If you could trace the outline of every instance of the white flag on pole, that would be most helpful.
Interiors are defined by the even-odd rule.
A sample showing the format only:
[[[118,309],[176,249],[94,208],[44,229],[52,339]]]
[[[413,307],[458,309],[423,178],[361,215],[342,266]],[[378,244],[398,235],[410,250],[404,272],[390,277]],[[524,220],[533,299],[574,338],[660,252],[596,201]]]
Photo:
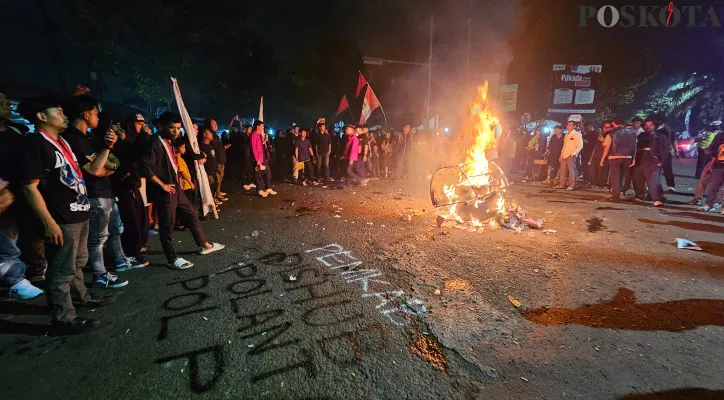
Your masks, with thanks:
[[[179,112],[181,116],[184,128],[192,150],[196,154],[200,154],[196,133],[192,132],[193,128],[193,123],[184,104],[176,78],[171,77],[174,95]],[[203,211],[203,215],[207,215],[215,206],[213,195],[211,191],[207,175],[205,170],[202,165],[195,161],[194,165],[201,195],[201,200]]]
[[[259,112],[259,116],[258,120],[260,121],[264,121],[263,116],[263,96],[261,96]]]

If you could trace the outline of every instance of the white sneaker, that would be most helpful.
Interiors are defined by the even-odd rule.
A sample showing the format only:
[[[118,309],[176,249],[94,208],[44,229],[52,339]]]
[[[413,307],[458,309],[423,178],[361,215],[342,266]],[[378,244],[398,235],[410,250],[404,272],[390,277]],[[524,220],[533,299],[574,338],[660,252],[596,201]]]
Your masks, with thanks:
[[[246,191],[250,191],[252,187],[251,185],[243,185],[243,189]]]
[[[259,190],[258,193],[260,197],[265,198],[268,196],[267,192],[262,190]]]
[[[169,268],[170,267],[177,270],[182,270],[190,268],[194,266],[194,264],[182,258],[176,258],[173,263],[169,264]]]
[[[250,185],[249,183],[249,187],[253,189],[254,188],[256,188],[256,185],[254,183],[251,183]]]
[[[663,205],[663,202],[659,201],[657,201],[653,203],[654,208],[655,207],[658,207]]]
[[[23,280],[17,283],[10,288],[10,294],[18,297],[21,299],[30,299],[38,296],[44,293],[42,290],[32,285],[27,279],[23,279]]]
[[[718,204],[719,203],[714,203],[712,207],[708,210],[708,212],[713,213],[718,213],[722,211],[722,205]]]
[[[225,248],[225,245],[217,243],[212,243],[212,247],[210,248],[204,248],[203,246],[199,252],[200,255],[205,255],[221,250]]]
[[[269,195],[277,195],[277,192],[270,188],[266,190],[266,193]]]
[[[304,181],[302,182],[302,186],[306,186],[304,187],[308,186],[307,182],[305,181]]]
[[[710,205],[705,203],[704,205],[698,208],[698,210],[702,211],[707,212],[712,208]]]
[[[219,196],[222,197],[226,197],[227,193],[225,192],[219,192]]]

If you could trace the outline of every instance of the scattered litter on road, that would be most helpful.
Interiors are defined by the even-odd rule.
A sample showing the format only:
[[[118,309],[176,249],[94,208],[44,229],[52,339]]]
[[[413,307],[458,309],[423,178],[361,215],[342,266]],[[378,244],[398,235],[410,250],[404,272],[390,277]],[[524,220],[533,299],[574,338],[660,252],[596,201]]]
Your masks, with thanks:
[[[412,215],[408,214],[403,214],[401,217],[402,220],[405,221],[411,221],[412,217]]]
[[[228,344],[231,344],[232,343],[231,340],[228,340]]]
[[[125,333],[126,334],[128,334],[130,330],[130,328],[126,330]]]
[[[545,234],[550,234],[557,233],[557,231],[552,229],[546,229],[542,231]]]
[[[290,275],[289,277],[289,281],[296,281],[297,279],[297,277],[293,276]]]
[[[334,217],[336,218],[340,218],[342,217],[338,214],[335,214]]]
[[[543,213],[547,214],[552,214],[553,212],[549,210],[548,210]]]
[[[531,228],[538,229],[542,229],[543,227],[544,219],[543,219],[526,218],[521,221],[523,225],[524,225]]]
[[[681,249],[685,249],[699,251],[703,251],[703,249],[695,243],[686,239],[682,238],[677,238],[676,240],[677,244],[677,248]]]
[[[202,316],[202,317],[204,321],[208,321],[208,318],[204,316]]]
[[[259,235],[259,231],[256,231],[256,230],[252,232],[251,235],[253,237],[258,237]]]
[[[512,304],[520,311],[522,311],[524,308],[520,302],[512,296],[510,295],[505,296],[507,297],[511,304]]]
[[[529,380],[524,377],[520,377],[520,379],[526,382],[529,382]]]
[[[540,272],[539,271],[539,269],[534,269],[533,271],[536,273]]]
[[[435,295],[441,295],[441,290],[439,289],[435,289],[434,292]]]
[[[255,346],[252,344],[247,345],[248,348],[252,348]]]
[[[184,371],[183,367],[181,370],[181,373],[185,372]]]

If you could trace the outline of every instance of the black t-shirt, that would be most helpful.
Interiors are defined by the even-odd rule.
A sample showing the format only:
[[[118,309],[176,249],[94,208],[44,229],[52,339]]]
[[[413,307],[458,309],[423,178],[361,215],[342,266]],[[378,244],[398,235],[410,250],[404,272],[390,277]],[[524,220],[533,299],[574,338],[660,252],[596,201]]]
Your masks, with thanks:
[[[331,138],[329,134],[318,134],[316,140],[316,148],[320,155],[323,155],[330,151]]]
[[[302,140],[301,137],[296,140],[295,148],[298,150],[298,155],[297,162],[301,162],[310,160],[310,149],[311,145],[309,140],[307,139]]]
[[[22,153],[23,136],[18,130],[9,127],[4,131],[0,131],[0,178],[10,182],[11,188],[19,186],[18,175],[21,161],[20,156]]]
[[[214,133],[212,143],[215,151],[217,163],[220,164],[226,164],[226,151],[220,138]]]
[[[362,157],[364,153],[365,149],[365,146],[369,144],[368,135],[363,133],[358,135],[359,143],[359,151],[360,157]]]
[[[85,183],[82,177],[76,177],[72,167],[64,156],[62,151],[38,132],[26,135],[23,141],[23,157],[21,179],[26,183],[32,180],[40,180],[38,188],[53,219],[59,224],[79,223],[88,219],[90,206]],[[61,145],[66,145],[61,137],[60,141]]]
[[[218,169],[218,162],[216,156],[216,152],[213,143],[206,144],[202,142],[198,142],[199,150],[206,155],[206,162],[203,164],[207,174],[216,174]]]
[[[70,145],[80,167],[82,168],[93,160],[104,147],[97,137],[90,134],[91,133],[84,134],[74,127],[70,126],[62,135]],[[89,198],[114,198],[111,187],[111,182],[110,177],[96,177],[84,171],[84,177],[86,184]]]

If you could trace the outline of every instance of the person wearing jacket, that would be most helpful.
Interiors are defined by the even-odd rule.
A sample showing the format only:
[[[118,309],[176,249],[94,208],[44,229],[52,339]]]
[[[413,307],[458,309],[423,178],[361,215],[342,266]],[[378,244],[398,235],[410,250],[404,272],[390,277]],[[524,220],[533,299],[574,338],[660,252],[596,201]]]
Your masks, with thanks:
[[[576,122],[572,121],[568,121],[566,126],[567,132],[560,158],[561,164],[559,179],[559,184],[558,188],[563,189],[568,179],[568,186],[566,190],[574,190],[576,180],[575,161],[583,147],[583,142],[581,133],[576,128]]]
[[[661,177],[663,161],[669,151],[668,147],[669,145],[668,138],[658,133],[655,128],[655,124],[653,120],[647,119],[644,124],[644,132],[638,135],[637,140],[633,174],[634,182],[634,189],[636,193],[636,199],[642,201],[646,198],[645,186],[648,185],[648,193],[655,206],[659,206],[663,204],[663,189],[661,183]]]
[[[178,211],[181,220],[190,230],[199,249],[199,254],[204,255],[223,249],[224,245],[207,241],[201,226],[198,215],[183,191],[179,189],[178,163],[171,143],[179,137],[181,128],[181,117],[177,114],[170,112],[164,112],[159,118],[159,135],[150,141],[147,151],[143,159],[143,175],[148,179],[148,197],[157,205],[159,225],[159,235],[162,247],[170,268],[181,270],[193,267],[193,263],[177,256],[174,247],[172,235],[175,218]]]
[[[616,116],[611,122],[614,129],[610,135],[605,138],[603,154],[598,166],[603,167],[606,159],[608,159],[610,170],[610,175],[611,201],[618,202],[620,198],[622,180],[624,184],[630,186],[631,176],[630,170],[636,150],[637,135],[635,129],[624,127],[625,121],[622,117]],[[628,188],[624,186],[622,191],[625,192]]]
[[[254,124],[252,133],[250,137],[250,142],[255,164],[256,187],[260,197],[265,198],[269,195],[276,195],[277,193],[271,187],[271,170],[269,166],[269,152],[266,143],[263,138],[264,132],[264,122],[257,120]]]

